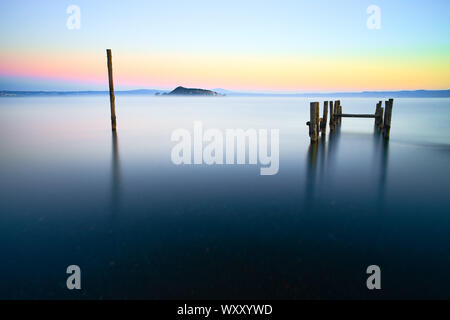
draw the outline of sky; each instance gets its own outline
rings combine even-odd
[[[112,48],[115,90],[144,89],[172,89],[177,86],[259,92],[323,92],[380,90],[450,89],[450,0],[421,1],[413,0],[338,0],[255,1],[251,0],[203,1],[137,1],[92,0],[50,1],[15,0],[0,2],[0,90],[108,90],[105,48]],[[80,8],[80,29],[69,29],[66,21],[73,15],[66,10],[71,4]],[[373,17],[374,11],[366,12],[370,5],[376,5],[380,10],[379,20]],[[379,28],[373,28],[373,21],[379,22]]]

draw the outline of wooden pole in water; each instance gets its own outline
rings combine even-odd
[[[379,100],[380,110],[379,109],[380,116],[378,124],[378,129],[381,131],[383,131],[384,123],[384,109],[382,105],[383,105],[381,100],[380,102]]]
[[[339,113],[339,100],[336,100],[334,103],[334,124],[335,126],[339,125],[339,118],[337,117]]]
[[[383,105],[383,101],[379,101],[376,108],[376,116],[375,127],[380,130],[382,130],[383,126],[384,117],[383,116],[384,109],[382,105]]]
[[[327,123],[328,117],[328,101],[324,101],[324,105],[323,116],[320,127],[323,136],[324,135],[326,134]]]
[[[380,131],[382,131],[384,126],[384,107],[380,107],[380,118],[378,127]]]
[[[385,109],[384,124],[384,129],[383,134],[385,138],[385,139],[389,139],[390,135],[391,122],[392,114],[393,103],[393,99],[388,99],[390,100],[386,101]]]
[[[309,135],[312,143],[313,143],[317,142],[318,138],[319,118],[319,103],[317,102],[311,102],[310,105],[310,120],[307,124],[309,125]]]
[[[316,140],[318,140],[320,129],[320,113],[319,102],[315,102],[315,124]]]
[[[333,131],[334,129],[334,108],[333,101],[331,101],[329,102],[330,106],[330,120],[329,124],[330,128],[330,131]]]
[[[377,128],[378,128],[380,117],[380,111],[381,105],[380,107],[380,103],[379,101],[376,105],[375,116],[374,127]]]
[[[341,118],[336,116],[340,115],[342,112],[341,106],[340,104],[340,100],[337,100],[335,103],[335,120],[337,125],[338,123],[338,126],[341,122]]]
[[[113,79],[112,58],[111,49],[107,49],[107,64],[108,68],[109,88],[110,99],[111,119],[112,131],[116,131],[116,124],[115,103],[114,86]]]

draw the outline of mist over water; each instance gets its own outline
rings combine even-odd
[[[449,298],[450,274],[450,205],[448,200],[450,147],[450,99],[394,99],[391,138],[388,143],[374,130],[373,119],[343,119],[339,129],[322,137],[317,145],[310,145],[306,123],[309,119],[309,101],[319,101],[322,112],[324,99],[235,97],[200,98],[133,96],[116,96],[117,134],[111,133],[108,97],[64,97],[0,98],[0,298],[94,298],[235,298]],[[280,159],[278,175],[261,177],[259,165],[174,165],[171,160],[171,133],[180,127],[192,131],[194,121],[202,121],[205,129],[280,129]],[[374,113],[378,99],[340,99],[344,113]],[[380,265],[382,272],[382,291],[372,292],[366,289],[366,267],[373,264]],[[73,292],[66,289],[66,267],[73,263],[82,269],[82,291]]]

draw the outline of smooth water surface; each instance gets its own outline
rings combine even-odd
[[[115,298],[185,299],[194,298],[450,298],[450,160],[450,99],[395,99],[390,142],[386,143],[373,128],[373,119],[344,119],[340,128],[311,147],[305,122],[309,120],[309,102],[322,99],[284,98],[182,98],[138,96],[116,96],[118,130],[116,135],[111,134],[108,96],[72,97],[0,98],[0,299]],[[280,162],[278,175],[262,176],[258,165],[174,165],[171,160],[171,133],[180,127],[193,131],[193,122],[202,121],[204,128],[280,129]],[[373,113],[378,99],[340,99],[345,113]],[[382,269],[382,290],[374,292],[366,289],[366,268],[374,263]],[[82,291],[66,289],[66,268],[74,263],[82,269]]]

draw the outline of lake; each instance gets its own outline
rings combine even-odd
[[[182,97],[116,96],[117,134],[113,135],[110,129],[109,101],[107,95],[78,97],[0,97],[0,299],[293,299],[322,298],[333,299],[450,298],[450,99],[394,99],[391,138],[387,144],[374,128],[372,119],[343,119],[340,127],[311,147],[308,135],[309,103],[331,99],[240,97]],[[279,171],[276,175],[261,176],[259,165],[176,165],[171,161],[172,131],[181,128],[193,131],[194,121],[202,121],[204,128],[279,129]],[[340,98],[344,113],[374,113],[378,99]],[[81,266],[82,290],[68,290],[66,268],[70,265]],[[380,265],[382,290],[367,290],[368,265]]]

